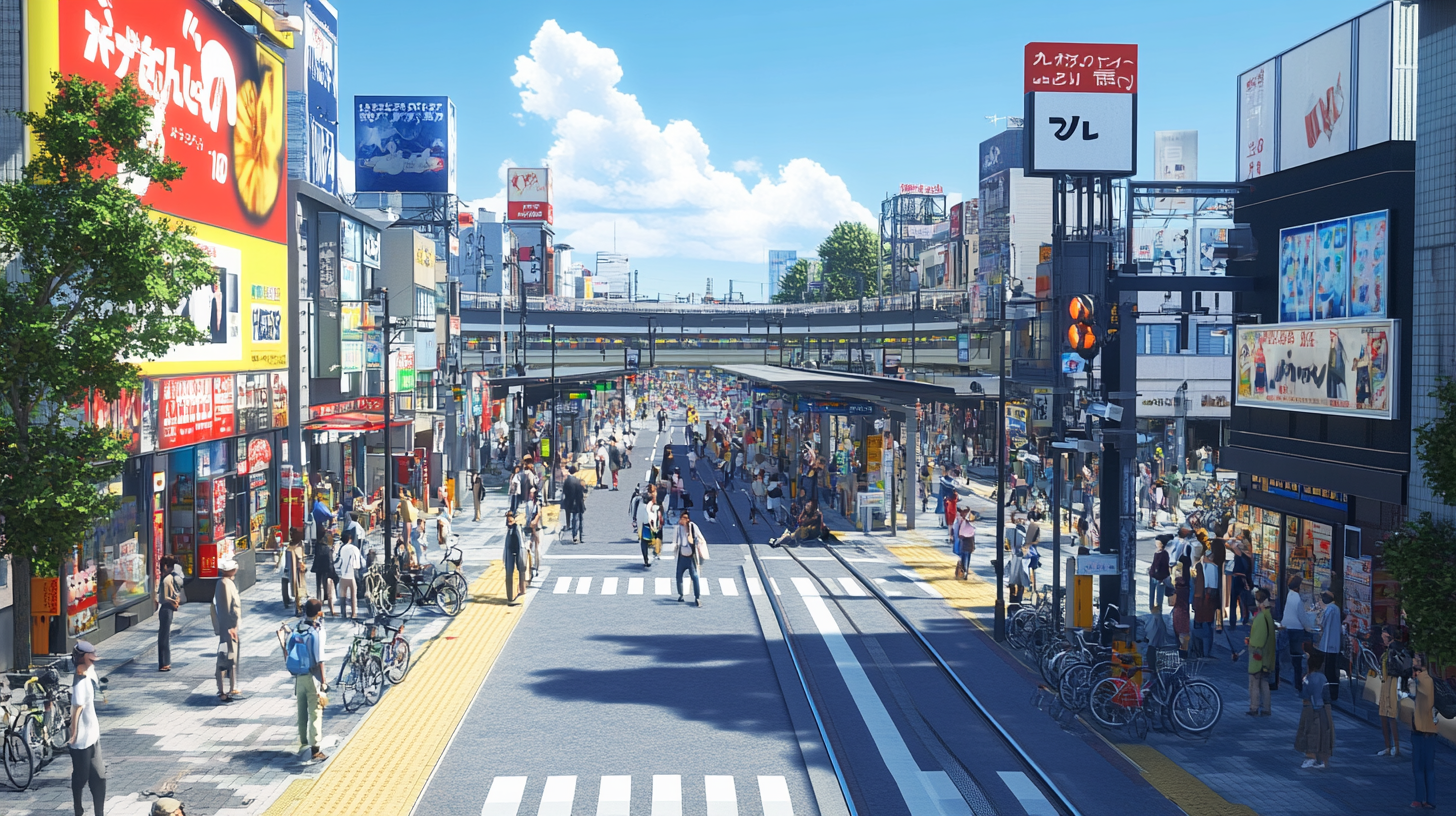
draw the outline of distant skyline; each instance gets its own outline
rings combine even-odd
[[[767,290],[769,249],[792,249],[810,255],[836,221],[874,222],[882,197],[902,182],[942,184],[952,202],[976,196],[978,143],[1006,126],[986,118],[1021,115],[1022,47],[1028,41],[1135,42],[1140,46],[1139,176],[1152,178],[1154,130],[1198,129],[1201,180],[1233,178],[1236,74],[1377,4],[1368,0],[1289,0],[1275,5],[1239,0],[1214,7],[1137,2],[1094,4],[1039,0],[1011,4],[965,3],[902,14],[868,2],[798,8],[754,0],[729,7],[655,3],[462,6],[438,13],[402,14],[398,4],[372,0],[334,0],[340,14],[341,145],[346,158],[353,155],[352,99],[355,94],[446,94],[459,109],[458,193],[470,205],[504,211],[503,167],[548,164],[555,170],[556,235],[583,259],[614,248],[630,258],[645,294],[702,292],[706,277],[715,278],[715,292]]]

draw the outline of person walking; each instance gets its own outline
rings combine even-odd
[[[72,763],[71,786],[75,816],[84,816],[84,791],[89,787],[96,816],[103,816],[106,797],[106,768],[99,740],[100,730],[96,709],[96,701],[99,684],[93,668],[98,658],[95,646],[84,640],[78,640],[71,655],[75,671],[71,693],[71,719],[67,744]]]
[[[608,448],[608,464],[610,469],[612,482],[611,490],[615,491],[619,490],[619,472],[622,467],[623,454],[618,442],[614,436]]]
[[[607,489],[605,481],[608,455],[605,439],[599,439],[595,449],[596,476],[597,478],[597,489]]]
[[[1302,698],[1302,709],[1294,744],[1295,750],[1305,754],[1306,758],[1300,767],[1306,769],[1325,769],[1334,747],[1333,723],[1327,685],[1323,680],[1323,653],[1314,650],[1309,656],[1309,672],[1298,695]]]
[[[1167,593],[1169,577],[1171,573],[1170,566],[1170,555],[1167,549],[1168,539],[1161,536],[1155,539],[1155,552],[1147,571],[1150,582],[1150,589],[1149,593],[1151,614],[1161,614],[1164,600]]]
[[[316,493],[312,511],[312,515],[315,526],[315,538],[321,538],[334,522],[335,514],[329,509],[322,493]]]
[[[326,631],[323,625],[321,601],[315,598],[305,604],[305,617],[288,632],[287,625],[280,627],[279,635],[285,656],[286,667],[293,676],[296,705],[296,722],[300,745],[311,750],[311,760],[318,762],[328,759],[320,748],[324,694],[328,690],[324,660],[326,649]]]
[[[306,576],[307,566],[304,551],[303,530],[294,527],[290,532],[289,544],[280,555],[279,570],[281,576],[283,602],[285,609],[292,608],[294,616],[299,616],[304,602],[307,598]]]
[[[1221,607],[1220,592],[1222,579],[1220,570],[1212,560],[1212,553],[1205,549],[1198,564],[1198,568],[1193,584],[1193,624],[1199,646],[1199,657],[1212,657],[1214,632],[1217,610]]]
[[[1379,683],[1378,714],[1385,747],[1375,756],[1388,756],[1393,758],[1401,756],[1399,723],[1400,707],[1400,684],[1405,678],[1403,649],[1399,646],[1394,625],[1387,625],[1382,628],[1380,636],[1383,647],[1379,671]]]
[[[586,492],[583,484],[577,475],[578,467],[573,463],[569,468],[569,473],[563,484],[562,491],[562,510],[566,516],[566,526],[571,538],[571,543],[576,544],[581,543],[583,536],[583,518],[585,508],[584,504]]]
[[[658,432],[660,433],[665,430],[668,416],[667,411],[663,408],[659,408],[656,417],[657,418]]]
[[[517,508],[524,495],[524,488],[525,478],[523,474],[521,465],[518,462],[513,468],[508,484],[509,508],[512,512]]]
[[[1289,581],[1280,622],[1281,628],[1287,633],[1289,653],[1297,691],[1303,691],[1305,644],[1310,642],[1310,631],[1313,627],[1313,620],[1300,594],[1303,578],[1299,575],[1295,575]]]
[[[657,502],[657,487],[650,484],[637,509],[636,523],[644,566],[649,568],[659,555],[661,547],[661,509]]]
[[[485,488],[481,474],[477,471],[471,471],[471,492],[473,503],[474,515],[473,520],[477,522],[481,521],[481,505],[485,492]]]
[[[1410,806],[1434,809],[1435,745],[1437,738],[1434,687],[1434,683],[1429,674],[1424,655],[1416,654],[1412,661],[1412,678],[1414,705],[1412,716],[1411,752],[1415,787],[1415,795]]]
[[[1190,579],[1182,561],[1173,564],[1172,571],[1174,582],[1174,592],[1172,616],[1173,630],[1178,639],[1180,657],[1188,658],[1191,638],[1190,616],[1191,588]]]
[[[426,564],[426,555],[427,545],[424,519],[419,519],[411,526],[409,540],[417,565],[423,568]]]
[[[974,524],[978,515],[972,510],[968,500],[958,505],[959,513],[951,526],[953,549],[958,558],[956,573],[957,578],[964,580],[969,577],[970,560],[975,550],[975,540],[976,532]]]
[[[329,616],[334,616],[334,587],[339,578],[334,562],[334,548],[331,534],[326,534],[316,545],[310,571],[314,574],[316,585],[316,597],[327,602]]]
[[[525,559],[525,570],[530,578],[534,578],[539,569],[540,551],[540,530],[542,522],[542,505],[539,499],[537,489],[533,487],[529,491],[526,501],[519,510],[525,515],[522,522],[528,538],[528,548]]]
[[[699,456],[697,448],[690,445],[687,454],[688,464],[688,468],[690,476],[693,480],[698,480],[697,468],[697,464]]]
[[[684,602],[682,581],[685,571],[691,575],[696,607],[701,608],[700,579],[699,572],[702,562],[709,559],[708,547],[699,527],[691,520],[689,511],[683,510],[680,516],[674,542],[674,550],[677,556],[676,576],[674,582],[679,590],[678,601]]]
[[[1249,553],[1248,532],[1244,531],[1240,538],[1235,538],[1233,543],[1234,555],[1229,584],[1230,590],[1228,620],[1229,625],[1248,625],[1251,617],[1253,581],[1253,559]]]
[[[1022,603],[1024,592],[1029,583],[1029,577],[1025,564],[1022,545],[1018,543],[1013,543],[1008,554],[1006,579],[1009,595],[1009,612],[1011,605],[1019,608]]]
[[[171,629],[175,614],[184,600],[182,589],[182,579],[175,573],[176,559],[169,555],[159,559],[159,570],[161,574],[157,596],[157,611],[159,623],[157,647],[159,672],[169,672],[171,660],[170,639]]]
[[[1271,716],[1270,681],[1278,661],[1276,631],[1271,611],[1271,603],[1268,591],[1260,587],[1255,593],[1255,611],[1247,644],[1250,704],[1246,713],[1250,716]]]
[[[1326,589],[1320,595],[1319,630],[1316,648],[1323,657],[1321,661],[1328,687],[1328,699],[1332,702],[1338,700],[1339,686],[1339,663],[1341,656],[1341,641],[1343,636],[1342,615],[1339,607],[1334,601],[1334,594]]]
[[[528,568],[525,561],[527,557],[527,545],[524,531],[520,525],[520,516],[517,510],[509,510],[506,515],[506,533],[503,550],[503,563],[505,571],[505,587],[508,605],[519,605],[526,591]]]
[[[225,703],[244,698],[237,690],[240,657],[239,629],[241,621],[241,599],[234,580],[238,567],[237,562],[230,557],[219,559],[217,566],[219,574],[212,603],[211,614],[214,631],[218,638],[215,672],[219,701]]]
[[[338,581],[339,610],[342,614],[347,608],[347,613],[350,618],[357,618],[358,573],[364,566],[362,554],[356,539],[342,545],[334,559]]]
[[[762,515],[767,498],[767,488],[765,484],[763,471],[759,471],[754,476],[753,480],[750,484],[750,524],[756,525],[758,517]]]

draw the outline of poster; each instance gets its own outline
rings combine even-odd
[[[1237,402],[1244,406],[1269,405],[1285,409],[1386,419],[1395,417],[1394,371],[1398,324],[1392,320],[1370,320],[1295,327],[1240,327],[1238,334],[1237,361]]]
[[[1341,219],[1320,223],[1317,227],[1316,257],[1314,299],[1314,318],[1319,320],[1340,319],[1347,317],[1346,299],[1349,289],[1349,228],[1348,219]]]
[[[62,581],[66,604],[67,631],[70,637],[77,637],[97,627],[97,564],[91,560],[82,560],[79,547],[64,563]]]
[[[1029,412],[1027,408],[1021,405],[1007,404],[1006,409],[1006,434],[1009,441],[1011,452],[1024,448],[1028,444],[1027,427]]]
[[[1349,317],[1383,317],[1386,313],[1386,297],[1389,267],[1388,247],[1389,210],[1354,216],[1349,219],[1351,244],[1350,261]]]
[[[1214,275],[1226,274],[1227,258],[1215,258],[1216,250],[1227,248],[1228,232],[1227,228],[1215,228],[1199,227],[1199,274]]]
[[[1313,301],[1315,254],[1315,228],[1312,224],[1280,231],[1279,273],[1279,321],[1283,323],[1312,320],[1313,315]]]

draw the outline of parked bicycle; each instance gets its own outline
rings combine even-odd
[[[1170,730],[1185,737],[1206,736],[1221,718],[1222,697],[1211,683],[1197,678],[1197,668],[1203,660],[1184,661],[1173,650],[1155,652],[1155,668],[1148,680],[1140,684],[1131,660],[1115,654],[1112,662],[1126,670],[1123,676],[1105,677],[1092,688],[1089,704],[1090,713],[1098,723],[1109,728],[1133,727],[1140,737],[1145,737],[1149,726]]]
[[[3,719],[3,737],[0,737],[0,755],[3,759],[7,780],[19,790],[25,791],[32,780],[37,761],[33,752],[23,733],[23,726],[27,719],[22,713],[21,709],[12,704],[13,690],[7,686],[4,699],[0,701],[0,719]]]
[[[384,681],[383,647],[370,630],[374,623],[355,620],[351,623],[363,631],[355,634],[342,664],[335,684],[340,690],[345,711],[352,712],[365,704],[371,705],[376,704],[382,693]]]
[[[413,570],[400,568],[393,563],[371,566],[364,572],[365,594],[376,615],[383,614],[393,618],[403,617],[415,606],[433,606],[446,615],[453,617],[460,612],[467,593],[462,588],[466,582],[458,571],[429,567]]]

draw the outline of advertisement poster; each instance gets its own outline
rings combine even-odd
[[[1346,152],[1350,149],[1350,118],[1347,114],[1347,101],[1352,75],[1352,24],[1346,23],[1284,54],[1280,62],[1280,169],[1288,169]]]
[[[288,372],[274,372],[270,374],[271,381],[273,421],[272,428],[287,428],[289,420]]]
[[[331,194],[336,194],[338,157],[337,136],[339,114],[337,77],[338,58],[337,19],[327,4],[310,0],[304,8],[305,89],[308,133],[307,180]]]
[[[1318,224],[1317,228],[1314,315],[1317,320],[1341,319],[1347,316],[1346,300],[1349,288],[1348,272],[1349,226],[1347,218]]]
[[[355,188],[357,192],[393,192],[454,193],[456,176],[455,159],[455,106],[447,96],[355,96]]]
[[[1198,231],[1199,239],[1199,273],[1207,275],[1221,275],[1226,273],[1227,259],[1214,257],[1216,250],[1227,248],[1228,232],[1227,228],[1216,228],[1200,227]]]
[[[67,631],[70,637],[77,637],[97,627],[97,564],[89,559],[83,562],[79,549],[63,562],[62,588],[66,602]]]
[[[125,441],[127,454],[141,453],[142,439],[142,395],[140,391],[123,390],[116,402],[108,402],[101,393],[93,392],[81,405],[85,423],[109,429]]]
[[[235,412],[236,416],[237,434],[248,434],[271,429],[273,415],[270,397],[271,383],[271,374],[237,374],[237,399]]]
[[[541,221],[551,225],[554,216],[552,204],[552,180],[549,168],[507,168],[507,221]],[[789,265],[785,261],[784,269]]]
[[[1382,317],[1386,315],[1385,299],[1389,268],[1388,247],[1389,210],[1350,217],[1351,253],[1349,307],[1349,317]]]
[[[188,446],[199,442],[230,437],[236,433],[234,410],[234,375],[220,375],[208,377],[170,378],[160,381],[158,388],[158,449],[165,449]]]
[[[1274,105],[1275,61],[1271,60],[1239,77],[1239,161],[1237,169],[1237,180],[1244,181],[1274,172]]]
[[[1237,403],[1248,407],[1270,406],[1290,410],[1390,419],[1395,416],[1394,372],[1398,325],[1394,320],[1350,321],[1304,327],[1240,327],[1238,334],[1237,364],[1238,368]]]
[[[1015,451],[1023,448],[1028,444],[1027,427],[1029,413],[1027,408],[1018,404],[1007,404],[1006,409],[1006,431],[1010,446],[1010,450]]]
[[[1280,291],[1279,302],[1279,319],[1282,323],[1312,320],[1313,316],[1313,300],[1315,261],[1315,226],[1308,225],[1280,231],[1279,280]]]

